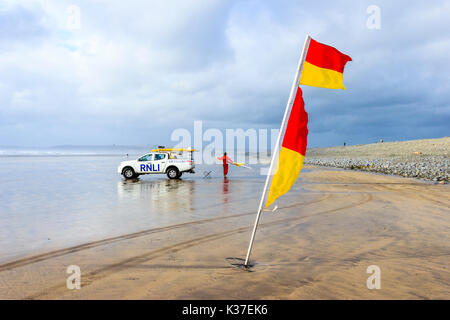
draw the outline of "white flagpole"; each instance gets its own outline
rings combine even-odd
[[[304,44],[301,56],[298,65],[297,71],[294,79],[282,122],[279,135],[275,147],[275,151],[272,156],[271,162],[259,206],[248,249],[244,265],[248,267],[248,264],[253,244],[260,216],[267,198],[267,191],[272,179],[273,175],[274,167],[277,162],[280,149],[280,144],[285,132],[288,118],[289,118],[290,114],[297,90],[299,83],[301,74],[309,45],[311,37],[307,34]]]

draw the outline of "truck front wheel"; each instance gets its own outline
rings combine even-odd
[[[130,179],[136,177],[135,171],[131,167],[127,167],[125,168],[124,168],[122,172],[123,176],[127,179]]]
[[[180,174],[178,169],[175,167],[171,167],[166,171],[168,172],[166,172],[169,179],[175,179],[179,178]]]

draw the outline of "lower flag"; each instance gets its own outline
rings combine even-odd
[[[276,168],[272,180],[265,207],[266,208],[272,204],[276,198],[289,191],[289,190],[295,182],[303,166],[306,151],[308,130],[307,127],[308,119],[308,115],[305,110],[304,102],[301,89],[298,87],[289,118],[279,154]]]

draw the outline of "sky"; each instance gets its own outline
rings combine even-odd
[[[196,0],[140,1],[74,0],[70,1],[26,0],[0,0],[0,146],[107,145],[170,145],[171,132],[179,127],[192,131],[194,120],[203,120],[203,127],[220,129],[279,128],[306,34],[311,35],[315,40],[333,46],[352,57],[344,72],[345,91],[302,86],[305,107],[309,115],[309,147],[371,143],[382,139],[389,141],[442,137],[450,135],[450,1],[234,1]]]

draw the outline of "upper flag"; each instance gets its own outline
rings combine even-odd
[[[343,74],[345,65],[348,61],[352,61],[351,57],[342,53],[333,47],[320,43],[312,39],[311,38],[300,78],[300,84],[305,85],[333,89],[346,89],[343,83]]]
[[[307,130],[308,119],[308,115],[305,110],[301,89],[298,85],[285,131],[281,130],[281,146],[279,150],[278,157],[275,161],[276,168],[271,181],[266,201],[265,208],[269,207],[277,198],[289,191],[297,179],[303,165],[306,152],[308,129]],[[345,89],[343,82],[343,73],[346,62],[353,60],[348,56],[342,53],[330,46],[325,45],[310,39],[309,45],[301,73],[299,83],[305,85],[335,89]]]

